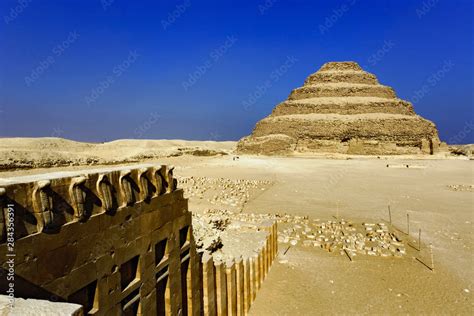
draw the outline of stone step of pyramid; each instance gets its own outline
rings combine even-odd
[[[392,99],[373,97],[352,97],[348,98],[332,97],[321,97],[319,98],[312,98],[296,100],[290,100],[280,103],[273,111],[271,115],[274,116],[294,114],[307,114],[314,113],[327,114],[331,113],[340,114],[352,114],[375,113],[390,113],[395,114],[416,115],[411,104],[412,103],[396,98]]]
[[[351,71],[349,70],[356,71],[363,71],[363,70],[359,65],[358,63],[351,61],[347,61],[343,62],[329,62],[324,64],[318,71],[322,72],[325,71]]]
[[[286,155],[289,153],[296,154],[311,155],[321,153],[351,154],[356,155],[396,155],[405,154],[407,155],[423,153],[429,154],[432,150],[431,142],[436,141],[436,139],[432,140],[422,139],[421,143],[417,140],[410,139],[400,140],[382,140],[351,138],[348,137],[341,140],[337,140],[321,138],[302,138],[296,139],[284,134],[271,134],[258,137],[252,136],[245,137],[240,140],[237,146],[238,152],[251,154],[260,153],[264,153],[267,155]]]
[[[378,113],[371,113],[367,114],[344,115],[336,114],[299,114],[269,117],[266,118],[257,123],[253,136],[257,137],[274,134],[281,134],[284,130],[284,134],[296,139],[322,139],[342,141],[346,141],[353,138],[358,139],[393,141],[412,141],[419,142],[420,138],[430,139],[436,136],[436,128],[433,123],[416,115],[409,115]]]
[[[361,71],[354,71],[351,70],[347,71],[325,71],[317,72],[309,76],[306,80],[304,85],[312,85],[322,83],[336,83],[340,82],[351,83],[366,84],[375,85],[379,84],[376,76],[367,72]]]
[[[243,138],[238,142],[237,151],[243,153],[274,155],[291,155],[301,153],[336,153],[369,155],[400,154],[432,154],[447,150],[446,144],[440,142],[436,126],[430,121],[415,114],[412,103],[397,98],[394,90],[390,87],[379,84],[375,75],[366,72],[355,62],[330,62],[323,65],[318,71],[307,78],[303,86],[292,91],[287,100],[276,106],[270,115],[257,123],[251,135]]]
[[[354,84],[353,83],[326,83],[324,84],[320,84],[304,86],[293,90],[288,99],[293,100],[304,99],[318,97],[348,97],[357,96],[362,97],[364,96],[369,97],[392,98],[396,98],[396,94],[391,87],[380,85]]]

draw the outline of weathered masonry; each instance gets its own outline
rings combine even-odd
[[[267,236],[263,245],[258,248],[253,256],[249,258],[235,258],[226,262],[215,262],[211,256],[205,255],[202,258],[202,275],[203,311],[204,315],[247,315],[249,309],[256,296],[257,291],[260,289],[278,252],[277,229],[277,225],[275,221],[270,224],[262,224],[259,228],[267,232]]]
[[[192,230],[192,217],[182,190],[177,189],[172,167],[146,164],[131,168],[121,167],[44,174],[6,179],[0,179],[0,203],[3,210],[0,214],[0,291],[25,300],[18,300],[20,308],[56,308],[54,304],[70,311],[74,306],[50,302],[76,303],[79,309],[70,315],[207,315],[246,314],[277,252],[277,229],[275,223],[262,228],[268,231],[266,244],[258,250],[255,257],[217,265],[196,251]],[[15,278],[11,282],[5,277],[10,274]],[[7,298],[3,296],[0,301],[4,306]],[[0,306],[0,311],[8,307]]]
[[[257,123],[251,135],[240,140],[236,149],[242,153],[270,155],[283,155],[323,153],[334,153],[364,155],[433,154],[447,151],[447,144],[440,141],[437,129],[434,123],[417,115],[411,103],[398,98],[391,87],[381,85],[375,75],[365,71],[355,62],[330,62],[325,64],[315,73],[309,76],[302,87],[293,90],[287,100],[276,106],[270,115]]]
[[[14,254],[15,296],[78,303],[84,307],[84,314],[97,315],[129,315],[182,314],[197,315],[200,311],[200,297],[198,282],[198,263],[191,230],[191,214],[187,209],[187,200],[183,198],[183,190],[176,190],[172,170],[164,166],[143,165],[135,169],[117,168],[79,172],[54,173],[31,177],[15,178],[15,182],[0,180],[2,199],[1,237],[0,256],[3,268],[8,269],[7,259],[9,254]],[[15,243],[7,243],[7,228],[14,227]],[[14,208],[14,218],[8,215],[8,208]],[[2,294],[6,289],[5,278],[2,278]]]

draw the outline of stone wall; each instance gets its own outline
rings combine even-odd
[[[84,315],[82,306],[77,304],[54,302],[43,300],[15,298],[15,306],[13,310],[10,306],[10,300],[9,296],[0,294],[0,315],[17,316],[25,316],[32,315],[30,316],[45,315],[57,315],[80,316]]]
[[[132,169],[123,167],[67,172],[61,172],[6,179],[0,179],[0,201],[2,209],[0,213],[0,292],[19,298],[75,303],[82,305],[86,315],[202,315],[245,314],[277,252],[276,224],[266,227],[268,234],[267,242],[256,257],[217,265],[197,253],[193,237],[191,214],[188,210],[188,200],[183,197],[183,190],[177,189],[172,167],[140,164]],[[36,300],[22,301],[23,306],[28,302],[35,304]]]
[[[255,300],[257,292],[268,273],[274,259],[277,255],[278,251],[277,230],[277,225],[275,221],[273,224],[262,228],[268,231],[268,233],[265,244],[261,248],[257,249],[254,256],[250,258],[237,258],[224,263],[220,262],[214,262],[213,257],[205,254],[202,258],[203,309],[204,315],[247,315],[252,302]]]
[[[164,310],[169,314],[184,314],[195,315],[200,314],[199,267],[191,231],[191,214],[188,210],[188,201],[184,199],[182,190],[177,190],[171,169],[164,166],[142,165],[135,169],[113,168],[80,172],[56,173],[0,180],[2,203],[0,261],[6,273],[13,267],[15,276],[15,296],[77,303],[83,305],[85,314],[96,315],[154,315],[159,310]],[[14,243],[9,234],[8,227],[14,227]],[[9,286],[2,277],[2,291]],[[14,259],[14,265],[9,265],[8,259]],[[9,213],[14,212],[14,219]]]

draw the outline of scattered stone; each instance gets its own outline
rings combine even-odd
[[[287,214],[281,214],[273,215],[267,214],[266,216],[278,220],[279,226],[279,241],[285,243],[289,243],[295,247],[300,241],[303,246],[307,247],[311,246],[321,248],[329,252],[337,252],[344,256],[346,251],[352,257],[360,254],[372,256],[389,257],[400,257],[406,255],[406,249],[405,245],[395,232],[390,230],[387,224],[382,222],[378,223],[373,223],[365,222],[358,225],[350,221],[343,219],[336,221],[331,220],[324,222],[319,219],[315,220],[311,220],[306,217],[294,216]]]
[[[223,207],[235,210],[241,210],[242,208],[248,201],[252,192],[259,192],[272,184],[272,181],[258,180],[232,179],[221,178],[192,177],[177,177],[179,187],[184,189],[186,198],[204,200],[217,207]]]
[[[457,185],[447,185],[447,188],[450,190],[460,192],[474,192],[474,185],[468,185],[461,184]]]

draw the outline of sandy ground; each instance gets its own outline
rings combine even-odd
[[[161,157],[158,162],[176,165],[175,175],[183,177],[201,177],[271,181],[272,185],[257,194],[252,194],[243,206],[244,213],[286,213],[327,221],[337,217],[359,222],[371,222],[388,221],[387,205],[391,206],[393,224],[402,231],[406,230],[406,213],[410,214],[410,240],[414,245],[418,230],[422,229],[422,252],[409,247],[404,258],[357,256],[353,262],[338,253],[328,253],[319,248],[280,243],[280,252],[251,309],[251,315],[377,314],[473,314],[472,296],[474,271],[472,223],[474,219],[474,194],[470,188],[474,181],[474,162],[466,159],[407,159],[400,157],[387,160],[362,157],[347,159],[303,158],[271,158],[244,156],[235,161],[232,155],[210,157],[184,155],[177,157]],[[53,169],[39,169],[0,172],[1,177],[47,172]],[[435,270],[431,271],[414,258],[430,263],[429,243],[433,245]],[[190,208],[206,208],[204,201],[194,201],[191,196]],[[53,170],[78,169],[85,167],[60,167]],[[464,190],[455,190],[461,185]]]
[[[406,214],[410,213],[411,242],[416,245],[418,228],[422,230],[422,252],[409,248],[407,255],[402,258],[379,258],[359,256],[352,263],[344,256],[298,245],[289,249],[285,256],[281,253],[288,247],[280,244],[280,264],[277,260],[263,285],[251,310],[251,315],[297,315],[386,313],[472,314],[473,309],[472,301],[473,281],[473,241],[472,229],[474,196],[472,191],[452,191],[448,185],[473,185],[474,163],[468,160],[392,160],[364,159],[338,160],[295,158],[262,158],[241,156],[237,162],[232,157],[201,159],[184,159],[167,161],[177,165],[177,174],[267,180],[275,182],[272,186],[245,204],[244,212],[260,213],[286,213],[327,220],[337,216],[359,222],[388,220],[387,205],[391,204],[393,224],[405,232]],[[430,265],[429,246],[432,242],[435,267],[434,273],[417,261],[416,256]]]

